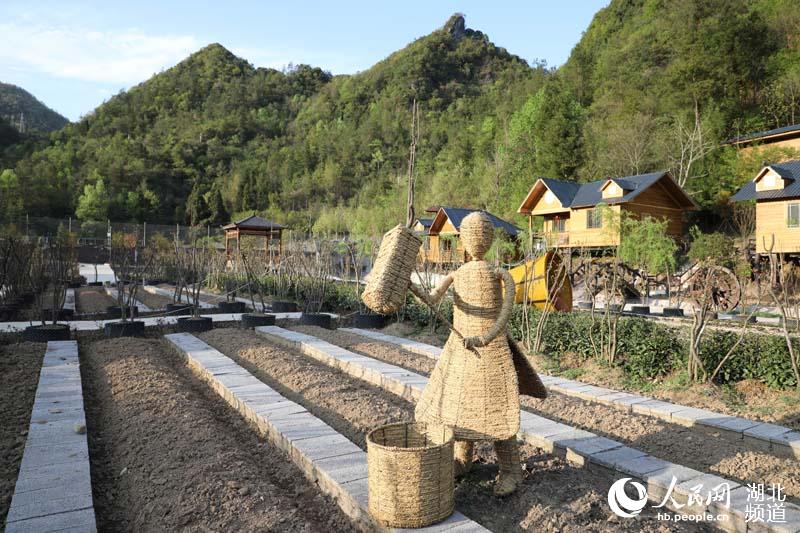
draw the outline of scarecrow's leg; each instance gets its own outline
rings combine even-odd
[[[455,477],[463,476],[471,470],[473,460],[473,442],[469,441],[463,441],[457,440],[454,444],[455,470]]]
[[[506,496],[512,494],[522,480],[522,471],[520,463],[520,457],[519,446],[515,436],[509,439],[494,442],[495,449],[498,459],[500,470],[494,489],[495,496]]]

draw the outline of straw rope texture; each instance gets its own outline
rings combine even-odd
[[[454,507],[454,476],[453,431],[443,427],[435,427],[417,423],[398,423],[380,427],[370,432],[367,437],[368,459],[368,488],[369,510],[373,517],[384,526],[403,528],[419,528],[441,521],[452,514]]]
[[[384,235],[374,266],[369,275],[363,295],[361,300],[372,310],[380,314],[388,314],[396,311],[403,307],[411,282],[411,277],[416,265],[417,256],[422,242],[411,230],[399,224]]]
[[[463,342],[456,334],[451,334],[416,407],[415,417],[418,422],[453,427],[456,440],[504,440],[515,436],[519,429],[520,421],[518,380],[506,333],[506,324],[514,300],[503,293],[501,279],[505,277],[482,259],[493,241],[493,225],[483,213],[474,213],[465,217],[461,225],[461,238],[465,248],[473,260],[459,268],[453,275],[454,303],[454,327],[466,338]],[[507,292],[513,294],[514,284],[506,282]]]

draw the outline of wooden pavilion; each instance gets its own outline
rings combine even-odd
[[[226,256],[230,259],[232,250],[229,244],[233,241],[237,242],[235,249],[237,253],[241,250],[241,237],[248,235],[256,237],[262,237],[264,241],[264,251],[265,255],[270,255],[274,253],[276,257],[280,257],[282,253],[282,232],[286,227],[255,215],[246,218],[226,225],[222,227],[225,233],[225,246]]]

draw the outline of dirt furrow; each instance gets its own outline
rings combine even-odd
[[[499,500],[492,495],[491,483],[497,471],[494,453],[490,445],[480,445],[477,451],[478,463],[472,473],[457,484],[457,508],[492,531],[669,531],[667,524],[658,522],[650,511],[644,511],[640,519],[618,522],[605,503],[610,480],[601,479],[584,469],[574,467],[565,461],[530,446],[523,446],[523,456],[526,473],[522,488],[514,496]],[[413,406],[395,396],[320,363],[296,351],[276,346],[250,330],[225,329],[200,334],[202,339],[236,361],[262,380],[289,398],[301,404],[363,448],[366,432],[374,427],[397,420],[410,420],[413,416]]]
[[[649,416],[623,412],[611,407],[552,392],[545,401],[523,397],[522,404],[529,411],[624,442],[628,445],[660,458],[698,470],[712,472],[727,478],[742,482],[771,483],[780,483],[785,491],[796,503],[800,497],[800,462],[794,459],[778,457],[766,452],[749,449],[743,442],[735,443],[723,437],[716,437],[705,430],[689,428],[669,423]],[[341,331],[331,331],[316,327],[296,326],[296,330],[318,337],[353,351],[428,375],[436,362],[427,357],[408,352],[396,346]]]
[[[40,370],[46,347],[44,343],[25,343],[0,345],[0,524],[4,523],[12,498],[27,437],[31,414],[38,384]]]
[[[350,521],[334,503],[308,482],[283,453],[260,440],[255,431],[188,369],[163,339],[127,339],[80,342],[95,507],[99,531],[198,530],[347,531],[353,529]]]

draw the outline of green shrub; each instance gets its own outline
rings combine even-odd
[[[619,321],[618,329],[618,352],[620,356],[620,363],[625,372],[634,377],[644,379],[650,379],[666,375],[674,369],[683,352],[683,347],[674,330],[643,318],[626,318]]]

